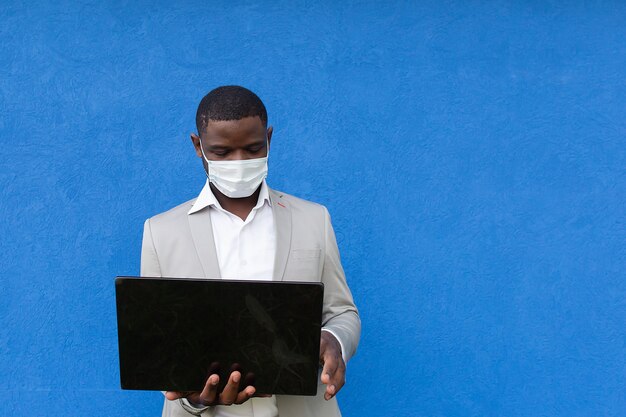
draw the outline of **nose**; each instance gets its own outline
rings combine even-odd
[[[243,160],[248,159],[248,158],[245,152],[241,149],[237,149],[230,152],[228,156],[228,160]]]

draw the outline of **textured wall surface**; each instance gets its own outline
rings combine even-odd
[[[36,5],[4,0],[0,5],[0,318],[0,416],[159,416],[162,394],[119,390],[113,276],[138,273],[143,219],[196,196],[205,178],[189,139],[198,102],[207,91],[221,84],[242,84],[256,91],[266,103],[275,132],[270,158],[270,186],[327,205],[332,214],[347,275],[363,319],[363,334],[359,351],[348,367],[348,384],[339,396],[344,416],[625,416],[626,412],[626,9],[624,2],[466,1],[380,2],[282,1],[250,2],[42,2]]]

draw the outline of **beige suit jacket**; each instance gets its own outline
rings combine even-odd
[[[346,360],[354,355],[360,336],[360,319],[347,283],[341,263],[335,236],[327,209],[321,205],[270,189],[269,191],[276,230],[276,253],[273,280],[323,282],[325,287],[322,323],[339,337],[343,344]],[[214,241],[209,208],[188,214],[196,199],[193,199],[145,221],[141,257],[141,277],[183,277],[212,279],[221,277]],[[324,400],[325,385],[319,383],[317,396],[276,396],[278,409],[280,417],[341,417],[335,397],[329,401]],[[191,416],[175,401],[164,400],[163,417],[187,417]],[[211,415],[210,409],[205,415]]]

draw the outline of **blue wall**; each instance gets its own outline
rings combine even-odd
[[[363,334],[359,352],[349,365],[348,384],[339,396],[345,416],[626,416],[626,5],[622,2],[386,2],[182,2],[174,7],[165,2],[50,2],[26,6],[6,0],[0,6],[0,186],[3,191],[0,203],[0,416],[159,415],[161,393],[123,392],[119,389],[113,279],[116,274],[138,274],[143,219],[196,196],[205,178],[189,139],[198,102],[214,86],[236,83],[249,87],[265,100],[275,132],[270,160],[270,186],[326,204],[332,214],[347,275],[362,314]]]

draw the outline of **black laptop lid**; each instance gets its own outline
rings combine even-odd
[[[270,394],[315,395],[317,391],[323,288],[321,283],[119,277],[116,280],[116,294],[121,384],[123,389],[174,391],[201,391],[209,375],[217,372],[220,376],[220,390],[224,385],[232,369],[239,369],[244,377],[252,378],[257,393]]]

